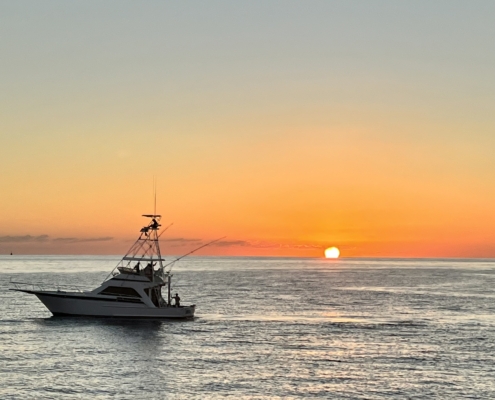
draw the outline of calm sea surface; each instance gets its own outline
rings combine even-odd
[[[160,399],[251,398],[255,399],[322,398],[380,399],[385,398],[495,399],[495,261],[411,260],[350,260],[231,258],[187,258],[174,266],[175,289],[185,304],[196,303],[197,319],[188,322],[68,318],[53,318],[35,296],[8,291],[10,280],[81,285],[91,289],[99,285],[117,263],[117,257],[0,256],[0,399]]]

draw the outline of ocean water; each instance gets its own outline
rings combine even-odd
[[[197,304],[196,319],[184,322],[109,319],[53,318],[35,296],[7,290],[11,280],[79,285],[91,289],[99,285],[119,260],[115,257],[61,256],[0,256],[0,399],[206,399],[211,398],[262,399],[318,398],[381,399],[469,398],[495,399],[495,262],[488,260],[392,260],[189,257],[174,266],[174,292],[178,291],[184,304]]]

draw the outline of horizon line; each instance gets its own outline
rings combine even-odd
[[[330,262],[337,262],[340,260],[463,260],[486,261],[495,261],[495,257],[413,257],[415,256],[407,257],[379,256],[359,256],[332,258],[319,257],[297,256],[273,256],[265,255],[261,256],[255,255],[191,255],[187,258],[264,258],[271,259],[275,258],[288,259],[303,259],[326,260]],[[57,257],[115,257],[121,259],[123,255],[113,254],[24,254],[18,253],[16,254],[0,254],[0,257],[14,257],[18,256],[39,257],[53,256]],[[170,257],[181,256],[181,254],[169,254],[167,255],[161,254],[165,257]]]

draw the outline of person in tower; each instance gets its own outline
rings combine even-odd
[[[152,220],[152,222],[150,226],[151,229],[153,230],[157,229],[160,225],[159,224],[154,217]]]

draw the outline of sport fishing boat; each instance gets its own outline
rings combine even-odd
[[[91,291],[82,291],[44,290],[42,285],[31,285],[27,288],[25,283],[10,282],[16,286],[12,290],[36,295],[54,316],[116,317],[121,318],[165,318],[184,319],[194,317],[195,305],[181,305],[179,295],[171,296],[172,266],[180,257],[165,265],[161,255],[159,243],[160,215],[142,215],[152,220],[141,229],[138,239],[105,280],[99,287]],[[167,291],[164,299],[162,292],[163,288]]]

